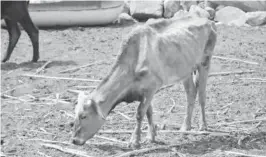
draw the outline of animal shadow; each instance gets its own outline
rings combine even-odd
[[[47,61],[38,61],[37,63],[29,62],[23,62],[18,64],[13,62],[1,63],[1,70],[5,71],[18,69],[21,68],[25,68],[30,70],[35,69],[37,69],[43,66]],[[77,65],[79,65],[75,62],[70,60],[66,61],[59,61],[55,60],[57,61],[50,61],[52,62],[48,64],[47,67],[48,68],[59,66]]]

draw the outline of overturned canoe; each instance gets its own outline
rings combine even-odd
[[[58,2],[33,3],[29,3],[29,12],[32,19],[35,24],[39,27],[44,27],[65,26],[86,26],[104,25],[109,24],[115,20],[116,20],[119,15],[122,11],[124,3],[123,1],[62,1]]]

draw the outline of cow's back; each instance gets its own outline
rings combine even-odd
[[[196,16],[185,16],[185,17],[168,20],[157,20],[147,23],[146,27],[150,30],[148,41],[150,46],[149,51],[147,54],[147,58],[149,59],[150,69],[159,76],[161,76],[164,83],[167,84],[179,80],[183,79],[195,69],[201,62],[205,54],[204,50],[207,44],[210,35],[213,30],[212,27],[212,23],[208,19],[195,17]]]

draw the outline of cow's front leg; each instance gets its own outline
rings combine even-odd
[[[153,113],[152,104],[150,104],[147,111],[146,115],[148,120],[148,130],[147,139],[151,142],[155,142],[156,131],[155,126],[153,122],[153,115],[152,117]]]
[[[139,104],[136,115],[136,119],[137,121],[135,129],[131,137],[131,139],[129,145],[129,146],[134,148],[138,148],[140,147],[141,133],[141,129],[142,121],[150,105],[151,98],[144,98],[144,100]]]

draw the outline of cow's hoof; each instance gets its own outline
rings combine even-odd
[[[140,147],[140,143],[138,142],[133,142],[135,143],[131,142],[128,144],[128,148],[139,149]]]
[[[9,59],[4,59],[3,58],[2,63],[4,63]]]
[[[33,57],[31,61],[32,62],[37,62],[39,59],[39,57]]]
[[[207,125],[201,125],[199,129],[201,131],[207,131]]]
[[[155,138],[156,137],[151,138],[153,137],[148,136],[146,139],[148,143],[156,143]]]
[[[31,62],[36,63],[38,60],[39,59],[32,59]]]
[[[181,126],[180,131],[187,131],[191,130],[191,126],[186,125],[182,125],[182,128]]]

